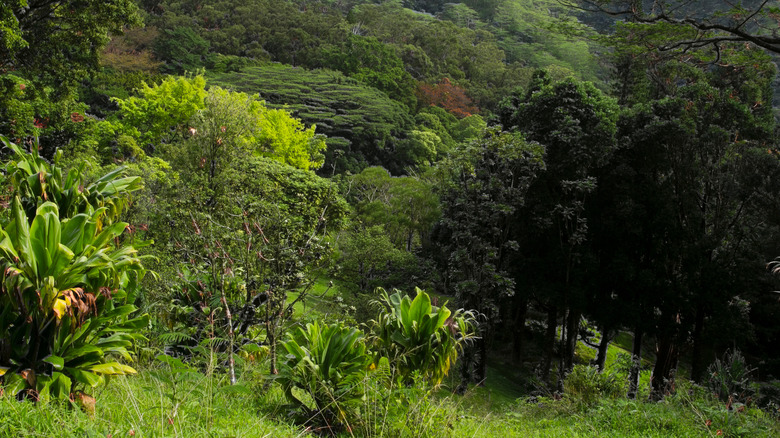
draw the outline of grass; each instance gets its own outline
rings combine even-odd
[[[452,395],[451,389],[457,386],[457,368],[451,368],[451,377],[442,388],[431,392],[416,388],[396,388],[401,398],[395,401],[386,390],[370,390],[361,409],[361,417],[338,435],[345,437],[471,437],[500,438],[523,437],[769,437],[780,436],[780,425],[777,418],[757,409],[729,410],[704,390],[680,380],[677,393],[660,402],[648,402],[651,361],[643,360],[638,400],[626,400],[620,390],[618,396],[602,394],[593,402],[583,403],[570,393],[558,401],[548,397],[528,397],[528,370],[492,359],[489,363],[486,385],[469,389],[465,396]],[[93,391],[97,406],[92,416],[66,403],[30,403],[0,396],[0,437],[236,437],[298,437],[314,435],[303,427],[291,422],[291,410],[280,388],[263,374],[269,364],[237,358],[238,386],[230,386],[218,358],[208,357],[199,361],[210,365],[206,371],[186,367],[178,370],[156,362],[140,369],[139,375],[114,377],[108,386]],[[318,280],[304,304],[299,302],[295,308],[295,320],[326,319],[335,314],[343,315],[345,304],[338,301],[339,291],[326,280]],[[631,344],[630,334],[621,333],[609,347],[606,363],[608,372],[622,372],[620,355],[627,355]],[[587,363],[596,351],[583,346],[577,350],[579,363]],[[591,385],[587,379],[581,385]]]
[[[332,286],[327,278],[318,278],[307,294],[306,299],[295,303],[294,308],[294,319],[300,319],[305,316],[311,318],[324,319],[328,315],[340,312],[341,310],[337,300],[339,294],[339,290],[336,286]],[[300,291],[292,291],[288,293],[288,301],[291,302],[299,297]]]
[[[284,423],[281,418],[262,410],[280,405],[281,395],[277,390],[256,392],[257,387],[247,391],[237,391],[226,385],[224,378],[200,376],[201,378],[177,382],[178,396],[171,398],[172,391],[160,383],[148,369],[137,376],[118,376],[104,389],[95,393],[96,402],[95,415],[91,416],[66,404],[52,402],[35,404],[13,400],[6,397],[0,398],[0,437],[213,437],[296,437],[304,435],[300,427]]]
[[[661,402],[603,397],[592,406],[584,407],[569,399],[557,400],[541,397],[534,399],[518,398],[511,378],[492,367],[488,387],[472,389],[462,398],[443,390],[427,397],[425,391],[416,391],[406,402],[390,406],[386,400],[369,396],[366,403],[374,407],[368,425],[355,424],[352,436],[419,437],[482,437],[489,438],[534,437],[691,437],[714,436],[741,437],[780,437],[778,420],[759,410],[731,411],[697,387],[682,385],[676,394]],[[0,437],[282,437],[313,436],[304,429],[289,422],[283,394],[274,384],[266,389],[260,371],[265,365],[244,362],[239,365],[240,379],[238,388],[228,386],[224,375],[193,373],[181,376],[161,368],[144,369],[137,376],[115,377],[108,386],[94,393],[97,400],[95,415],[91,416],[66,404],[21,402],[0,396]],[[347,438],[351,434],[346,430],[339,435]]]

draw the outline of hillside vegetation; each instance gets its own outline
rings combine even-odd
[[[389,437],[780,436],[779,327],[780,151],[777,107],[776,6],[766,2],[655,2],[651,9],[623,1],[483,0],[310,0],[58,1],[17,0],[0,4],[0,436],[385,436]]]

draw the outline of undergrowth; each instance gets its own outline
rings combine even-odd
[[[549,397],[522,399],[510,404],[488,404],[484,395],[486,388],[474,388],[462,397],[443,391],[425,390],[418,385],[390,387],[374,377],[364,380],[366,398],[360,409],[359,419],[337,433],[343,437],[497,437],[692,437],[713,436],[736,437],[780,437],[779,421],[770,414],[753,407],[731,409],[702,387],[681,383],[676,394],[660,402],[633,400],[601,394],[591,403],[584,403],[574,395],[565,395],[560,401]],[[288,418],[291,410],[278,386],[271,385],[264,389],[264,378],[253,369],[262,365],[245,363],[238,386],[229,386],[227,376],[215,372],[209,375],[174,369],[167,364],[158,363],[154,368],[143,370],[136,376],[118,376],[102,391],[94,394],[97,401],[94,417],[66,404],[19,402],[8,397],[0,397],[0,437],[289,437],[314,436],[313,431],[293,425]]]

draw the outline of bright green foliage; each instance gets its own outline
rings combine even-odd
[[[284,108],[307,124],[316,124],[318,132],[328,136],[325,168],[332,172],[358,171],[368,163],[381,164],[399,171],[406,163],[399,159],[394,148],[395,142],[411,124],[411,120],[404,106],[389,98],[382,92],[345,77],[341,73],[323,70],[313,71],[283,66],[269,66],[248,68],[239,73],[214,74],[212,81],[216,84],[247,93],[260,93],[260,97],[266,100],[270,107]]]
[[[458,142],[467,142],[476,139],[483,134],[487,126],[486,121],[479,115],[472,115],[459,120],[452,130],[451,134],[454,140]]]
[[[172,140],[171,133],[173,127],[175,134],[181,134],[187,123],[197,111],[203,109],[205,105],[204,101],[206,96],[205,85],[205,80],[201,75],[189,78],[170,76],[158,85],[150,86],[144,83],[139,91],[139,96],[125,99],[115,99],[120,109],[120,115],[130,134],[141,141],[155,144],[161,141],[168,142]]]
[[[298,119],[293,117],[286,110],[278,109],[266,109],[258,125],[260,129],[257,139],[259,151],[261,155],[267,156],[296,168],[307,170],[319,169],[324,164],[324,156],[322,152],[327,148],[324,136],[315,134],[316,125],[312,125],[308,128]]]
[[[11,219],[0,222],[0,269],[2,273],[0,292],[0,369],[6,392],[14,395],[29,388],[25,395],[34,400],[50,397],[66,399],[77,386],[94,387],[102,383],[107,375],[135,373],[132,368],[114,361],[113,355],[132,360],[127,350],[141,335],[137,332],[149,322],[146,316],[128,317],[137,310],[132,304],[137,284],[145,272],[133,246],[129,244],[119,245],[119,239],[128,224],[116,221],[120,210],[101,205],[100,197],[93,206],[88,197],[76,199],[84,204],[78,209],[60,211],[57,204],[45,200],[51,198],[67,206],[69,197],[58,185],[53,184],[41,192],[43,199],[23,187],[16,187],[11,209]],[[32,177],[44,182],[46,173],[61,176],[61,170],[43,166]],[[128,186],[120,182],[121,191],[112,193],[106,198],[126,196]],[[36,160],[20,161],[7,167],[25,167]],[[79,170],[69,172],[68,181],[80,180]],[[25,212],[24,204],[38,205],[33,215]],[[114,174],[103,179],[105,184],[120,180]],[[34,200],[20,198],[35,195]],[[22,185],[31,181],[23,180]]]
[[[268,109],[263,102],[244,93],[232,92],[215,86],[206,91],[206,82],[203,76],[189,77],[168,77],[159,84],[153,86],[143,85],[139,92],[140,96],[123,99],[114,99],[119,105],[123,123],[128,134],[142,142],[156,144],[160,142],[169,143],[175,140],[185,139],[184,144],[188,160],[208,169],[211,182],[230,160],[242,152],[267,156],[295,167],[308,170],[321,167],[324,157],[321,152],[325,147],[324,140],[315,134],[315,126],[306,128],[301,121],[290,116],[289,112],[279,109]],[[204,158],[208,166],[199,163]]]
[[[416,295],[414,299],[399,291],[389,295],[383,288],[378,288],[377,293],[381,295],[377,303],[383,307],[377,320],[371,322],[374,344],[378,354],[387,357],[405,382],[411,382],[416,374],[437,386],[447,374],[457,358],[459,350],[474,333],[474,320],[471,313],[459,310],[454,313],[447,308],[446,304],[439,307],[432,305],[430,296],[419,288],[415,288]]]
[[[322,415],[328,420],[335,420],[341,424],[348,419],[350,410],[363,402],[364,395],[362,383],[372,359],[366,348],[365,338],[360,330],[339,324],[321,325],[317,323],[309,323],[305,328],[299,327],[289,334],[289,339],[282,344],[289,355],[283,365],[278,379],[284,388],[287,398],[299,407],[312,413]],[[310,406],[294,394],[294,389],[302,391],[313,400],[314,405]]]
[[[14,14],[14,10],[26,6],[27,2],[26,0],[5,1],[0,7],[0,34],[3,37],[0,40],[3,52],[8,51],[13,52],[28,45],[22,36],[19,27],[19,23]]]
[[[442,12],[438,15],[441,19],[450,21],[461,27],[473,29],[479,24],[479,15],[475,10],[463,3],[445,3],[442,7]]]
[[[439,151],[443,149],[444,145],[440,137],[430,130],[413,130],[408,133],[408,138],[403,141],[399,147],[399,151],[404,160],[415,165],[431,165],[435,160]]]

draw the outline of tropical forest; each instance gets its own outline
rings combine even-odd
[[[0,0],[0,438],[35,437],[420,437],[780,437],[780,0]]]

